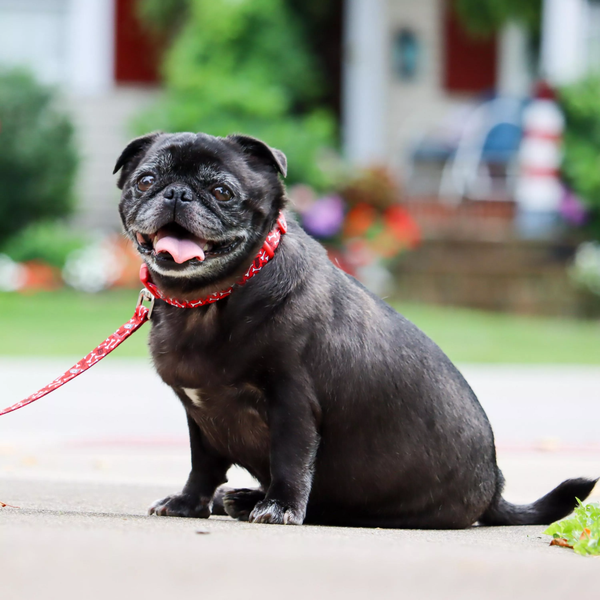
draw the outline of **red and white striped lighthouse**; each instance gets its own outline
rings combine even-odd
[[[560,169],[562,158],[562,138],[564,127],[564,116],[555,100],[553,90],[544,82],[540,82],[536,87],[535,97],[524,110],[523,117],[524,134],[519,153],[519,172],[515,195],[518,206],[518,223],[520,232],[526,236],[547,233],[548,228],[555,224],[559,208],[564,192],[560,177]]]

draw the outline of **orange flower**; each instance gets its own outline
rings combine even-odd
[[[406,247],[411,248],[415,247],[420,240],[420,232],[418,226],[407,211],[398,204],[387,209],[384,213],[384,217],[386,228],[391,232],[393,236],[402,241]]]
[[[345,219],[343,232],[344,238],[353,238],[363,236],[367,231],[375,222],[377,216],[375,208],[367,204],[361,203],[352,208],[347,214]]]

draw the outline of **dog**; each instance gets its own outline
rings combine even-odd
[[[156,297],[149,345],[156,371],[185,407],[191,447],[191,473],[182,491],[153,503],[149,514],[203,518],[217,513],[256,523],[450,529],[481,525],[547,524],[565,516],[592,491],[596,481],[582,478],[568,480],[531,505],[516,506],[502,499],[503,477],[497,465],[493,432],[485,413],[465,379],[437,345],[409,321],[330,262],[324,249],[285,212],[288,203],[283,182],[287,168],[286,155],[257,139],[237,134],[221,138],[204,134],[155,132],[135,139],[124,149],[115,166],[122,195],[119,208],[124,228],[142,257],[148,284]],[[260,488],[235,490],[225,488],[227,470],[234,464],[243,467],[259,481]],[[260,255],[275,231],[279,244]],[[267,257],[257,268],[257,256]]]

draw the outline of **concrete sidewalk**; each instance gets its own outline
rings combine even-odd
[[[185,421],[181,407],[144,361],[106,361],[58,392],[0,420],[0,500],[21,508],[0,508],[0,596],[1,600],[58,599],[62,600],[198,598],[207,595],[243,594],[248,599],[361,598],[559,599],[575,594],[592,598],[597,588],[600,561],[576,556],[570,551],[550,546],[543,527],[478,528],[461,531],[420,531],[253,525],[222,518],[199,520],[146,517],[145,508],[155,499],[181,489],[189,468]],[[506,498],[514,502],[531,502],[569,476],[600,476],[600,370],[577,368],[464,367],[463,371],[485,406],[498,436],[499,462],[507,480]],[[72,364],[68,361],[21,361],[4,359],[0,361],[1,403],[7,406],[46,383]],[[252,479],[240,469],[230,472],[232,485],[250,485]],[[600,490],[597,486],[593,500],[600,500]]]
[[[0,509],[0,582],[2,600],[79,600],[134,599],[155,600],[234,596],[252,599],[361,598],[443,598],[467,600],[547,600],[578,596],[592,599],[597,588],[600,563],[594,558],[582,558],[565,549],[548,546],[549,538],[542,534],[544,527],[474,528],[462,531],[421,531],[258,525],[236,522],[227,518],[193,520],[145,516],[143,509],[152,498],[172,492],[172,487],[158,486],[54,482],[0,479],[0,499],[22,507]]]

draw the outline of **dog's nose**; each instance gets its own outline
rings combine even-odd
[[[188,202],[192,200],[193,196],[191,192],[187,187],[173,185],[175,186],[169,186],[163,195],[166,200],[172,201],[173,204],[179,201],[184,202]]]

